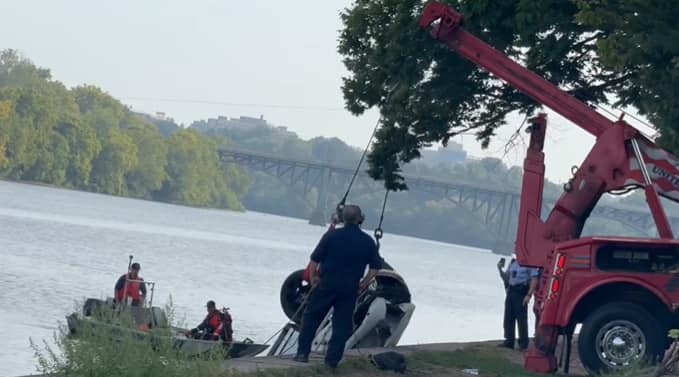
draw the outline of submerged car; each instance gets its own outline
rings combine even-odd
[[[352,335],[346,343],[345,349],[380,347],[393,347],[397,345],[409,323],[416,306],[411,302],[411,294],[405,281],[390,265],[385,262],[383,267],[378,273],[370,287],[358,297],[354,318],[354,329]],[[305,278],[305,270],[301,269],[294,272],[288,276],[281,287],[280,298],[283,311],[290,321],[281,331],[275,342],[269,350],[268,355],[276,356],[291,355],[296,352],[302,316],[311,285]],[[332,333],[332,309],[322,322],[318,329],[312,344],[312,352],[319,353],[325,353]]]

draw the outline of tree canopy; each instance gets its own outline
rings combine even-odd
[[[661,134],[661,142],[671,150],[679,151],[679,97],[674,94],[679,83],[678,43],[679,27],[676,22],[679,10],[673,3],[662,0],[516,0],[499,1],[478,0],[443,0],[464,15],[464,27],[475,35],[583,101],[592,104],[613,102],[614,106],[632,106],[652,121]],[[533,113],[539,105],[488,73],[449,50],[417,26],[424,4],[422,0],[356,0],[341,15],[344,26],[340,34],[339,49],[349,73],[344,79],[342,88],[347,108],[356,115],[374,107],[379,108],[382,118],[375,144],[369,156],[370,174],[377,179],[384,179],[388,189],[405,189],[400,166],[418,157],[421,148],[437,142],[445,143],[459,133],[473,131],[485,148],[510,112]]]

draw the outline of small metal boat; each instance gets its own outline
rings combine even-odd
[[[187,329],[170,326],[165,311],[161,308],[152,306],[152,297],[148,306],[132,306],[116,307],[111,297],[106,300],[89,298],[85,302],[81,312],[72,313],[66,317],[70,335],[75,338],[87,331],[93,331],[104,336],[109,336],[112,341],[120,341],[124,339],[131,339],[169,344],[175,349],[189,357],[202,355],[217,350],[223,351],[226,358],[233,358],[253,356],[263,352],[269,346],[262,344],[257,344],[247,338],[241,341],[227,342],[220,340],[206,340],[194,339],[186,336]]]

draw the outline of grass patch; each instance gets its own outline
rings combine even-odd
[[[45,342],[38,344],[30,341],[38,363],[37,372],[53,377],[86,377],[115,376],[138,377],[216,377],[225,375],[224,366],[225,352],[220,349],[199,357],[191,357],[177,350],[173,339],[167,330],[150,331],[144,335],[139,332],[129,330],[119,331],[111,331],[112,327],[97,326],[86,323],[79,326],[75,337],[70,335],[67,328],[63,325],[54,335],[54,347]],[[126,323],[130,319],[122,317],[106,323],[132,329],[134,325]],[[105,320],[106,315],[102,314],[99,319]]]
[[[524,370],[522,366],[513,363],[509,360],[498,353],[488,349],[474,347],[472,348],[448,352],[418,352],[413,354],[408,357],[408,368],[413,371],[432,372],[443,369],[454,369],[458,370],[469,369],[477,369],[480,376],[525,377],[534,377],[538,376],[545,377],[542,375],[528,372]]]
[[[84,326],[77,333],[77,337],[71,337],[65,328],[55,334],[54,347],[46,343],[40,345],[32,343],[39,365],[36,371],[51,377],[88,377],[111,376],[142,377],[351,377],[370,377],[393,376],[393,373],[380,371],[369,362],[366,357],[344,359],[337,370],[332,371],[323,366],[309,366],[278,369],[264,369],[247,373],[229,371],[225,353],[220,351],[198,357],[190,357],[176,349],[171,337],[158,328],[156,335],[140,337],[137,332],[121,332],[113,340],[110,329]],[[476,369],[479,377],[544,377],[545,375],[532,373],[524,370],[518,354],[511,354],[495,348],[479,345],[456,351],[422,351],[406,355],[408,366],[406,376],[415,377],[466,377],[471,375],[463,373],[463,369]],[[655,377],[654,368],[638,368],[607,375],[611,377]],[[104,312],[104,320],[131,327],[130,318],[119,317],[109,319]],[[171,303],[166,312],[172,314]],[[173,323],[172,316],[168,319]]]
[[[476,369],[482,377],[543,377],[547,375],[534,373],[525,370],[523,366],[511,361],[504,355],[496,350],[482,347],[473,347],[466,349],[448,352],[417,352],[408,357],[409,369],[417,375],[439,374],[446,371],[451,372],[451,370],[459,372],[465,369]],[[609,377],[655,377],[655,368],[638,366],[605,375]]]
[[[331,370],[324,366],[316,365],[305,367],[282,369],[269,369],[257,371],[249,373],[229,373],[230,377],[242,376],[243,377],[312,377],[335,376],[342,376],[357,375],[366,376],[378,371],[366,359],[349,358],[344,360],[336,370]]]
[[[408,369],[405,374],[406,377],[469,377],[473,375],[463,373],[463,369],[477,369],[480,377],[545,377],[551,375],[532,373],[524,370],[522,366],[508,359],[506,355],[496,350],[482,347],[474,347],[468,349],[446,352],[439,352],[423,351],[407,355]],[[285,369],[268,369],[250,373],[233,373],[228,375],[234,377],[324,377],[328,376],[339,377],[367,377],[400,376],[391,372],[381,371],[377,369],[364,358],[347,358],[335,372],[321,366],[314,366]],[[631,368],[627,370],[606,375],[608,377],[657,377],[652,368]]]

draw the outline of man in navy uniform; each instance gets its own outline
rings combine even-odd
[[[325,358],[326,365],[331,368],[336,368],[343,356],[345,345],[353,330],[353,316],[359,292],[365,290],[382,266],[382,262],[376,244],[372,238],[359,228],[364,218],[359,206],[345,205],[342,214],[343,226],[325,234],[311,255],[310,279],[313,289],[303,316],[301,330],[298,341],[298,349],[294,361],[307,362],[313,340],[320,324],[332,307],[332,335],[329,342]],[[367,265],[370,271],[363,277]]]
[[[506,292],[503,326],[504,326],[504,342],[499,345],[513,350],[515,341],[515,326],[518,325],[519,335],[518,343],[520,351],[524,351],[527,349],[529,340],[528,336],[527,307],[535,291],[537,284],[539,271],[535,268],[528,268],[520,266],[513,257],[506,271],[503,272],[504,258],[498,264],[498,269],[505,286]]]

